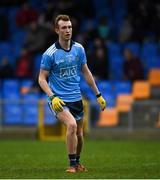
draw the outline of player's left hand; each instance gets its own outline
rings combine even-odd
[[[97,96],[97,101],[100,106],[101,110],[103,111],[106,107],[106,102],[104,98],[103,99],[102,95],[98,97]]]

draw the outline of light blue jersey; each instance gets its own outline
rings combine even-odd
[[[80,83],[81,66],[86,63],[86,55],[83,46],[76,42],[71,41],[71,45],[70,50],[65,50],[60,46],[59,42],[56,42],[45,51],[42,57],[41,64],[41,69],[43,69],[49,71],[48,82],[49,85],[54,94],[61,99],[66,102],[73,102],[78,101],[82,99],[80,90],[79,81]]]

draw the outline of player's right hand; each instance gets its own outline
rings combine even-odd
[[[53,110],[57,113],[63,111],[63,105],[65,105],[65,103],[59,98],[58,97],[54,97],[52,100],[52,104]]]

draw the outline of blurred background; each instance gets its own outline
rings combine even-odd
[[[82,44],[85,48],[88,61],[88,65],[95,78],[97,85],[107,102],[107,107],[105,111],[101,112],[96,102],[95,96],[82,77],[80,84],[84,100],[85,114],[85,131],[90,137],[129,138],[133,137],[160,138],[160,32],[160,0],[105,0],[45,0],[1,0],[0,3],[0,138],[13,138],[54,139],[59,139],[64,138],[64,127],[58,123],[51,113],[46,102],[46,96],[39,87],[37,81],[42,53],[52,44],[58,39],[53,30],[53,18],[59,14],[67,14],[71,17],[73,25],[73,40]]]

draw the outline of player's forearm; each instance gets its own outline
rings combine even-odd
[[[97,87],[94,79],[91,72],[90,71],[89,69],[85,74],[84,72],[84,76],[86,81],[91,88],[95,94],[96,95],[100,93]]]
[[[39,78],[39,84],[42,89],[48,96],[52,96],[53,94],[53,93],[48,85],[47,81],[44,79]]]

